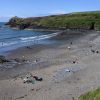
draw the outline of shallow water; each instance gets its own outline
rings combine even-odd
[[[31,45],[36,44],[46,44],[54,42],[55,41],[51,41],[50,38],[58,34],[54,32],[42,32],[38,31],[26,30],[19,30],[10,28],[4,25],[6,23],[0,23],[0,53],[2,53],[6,52],[10,50],[17,49],[19,47]]]

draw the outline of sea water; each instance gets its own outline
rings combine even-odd
[[[19,47],[31,45],[38,44],[50,43],[54,41],[50,41],[49,39],[54,36],[58,34],[54,32],[44,32],[29,30],[23,30],[13,29],[7,26],[5,26],[5,23],[0,22],[0,53],[9,51],[15,49],[19,48]]]

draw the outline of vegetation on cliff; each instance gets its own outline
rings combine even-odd
[[[82,12],[72,13],[60,15],[45,16],[43,17],[37,17],[23,18],[19,18],[15,16],[16,17],[11,18],[7,24],[8,25],[10,25],[10,27],[16,27],[20,29],[30,28],[33,29],[39,29],[37,28],[44,29],[67,29],[74,28],[83,29],[87,29],[100,30],[100,11],[92,11],[90,12]]]

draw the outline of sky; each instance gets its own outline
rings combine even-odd
[[[27,17],[40,16],[59,14],[69,13],[74,12],[87,11],[91,11],[100,10],[100,0],[0,0],[0,21],[8,21],[9,19],[10,18],[14,16],[23,17]]]

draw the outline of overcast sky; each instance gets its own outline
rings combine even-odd
[[[100,10],[100,0],[0,0],[0,21],[8,21],[9,18],[13,16],[26,17],[37,16],[41,16],[55,14],[60,14],[73,12],[86,11],[91,11]]]

